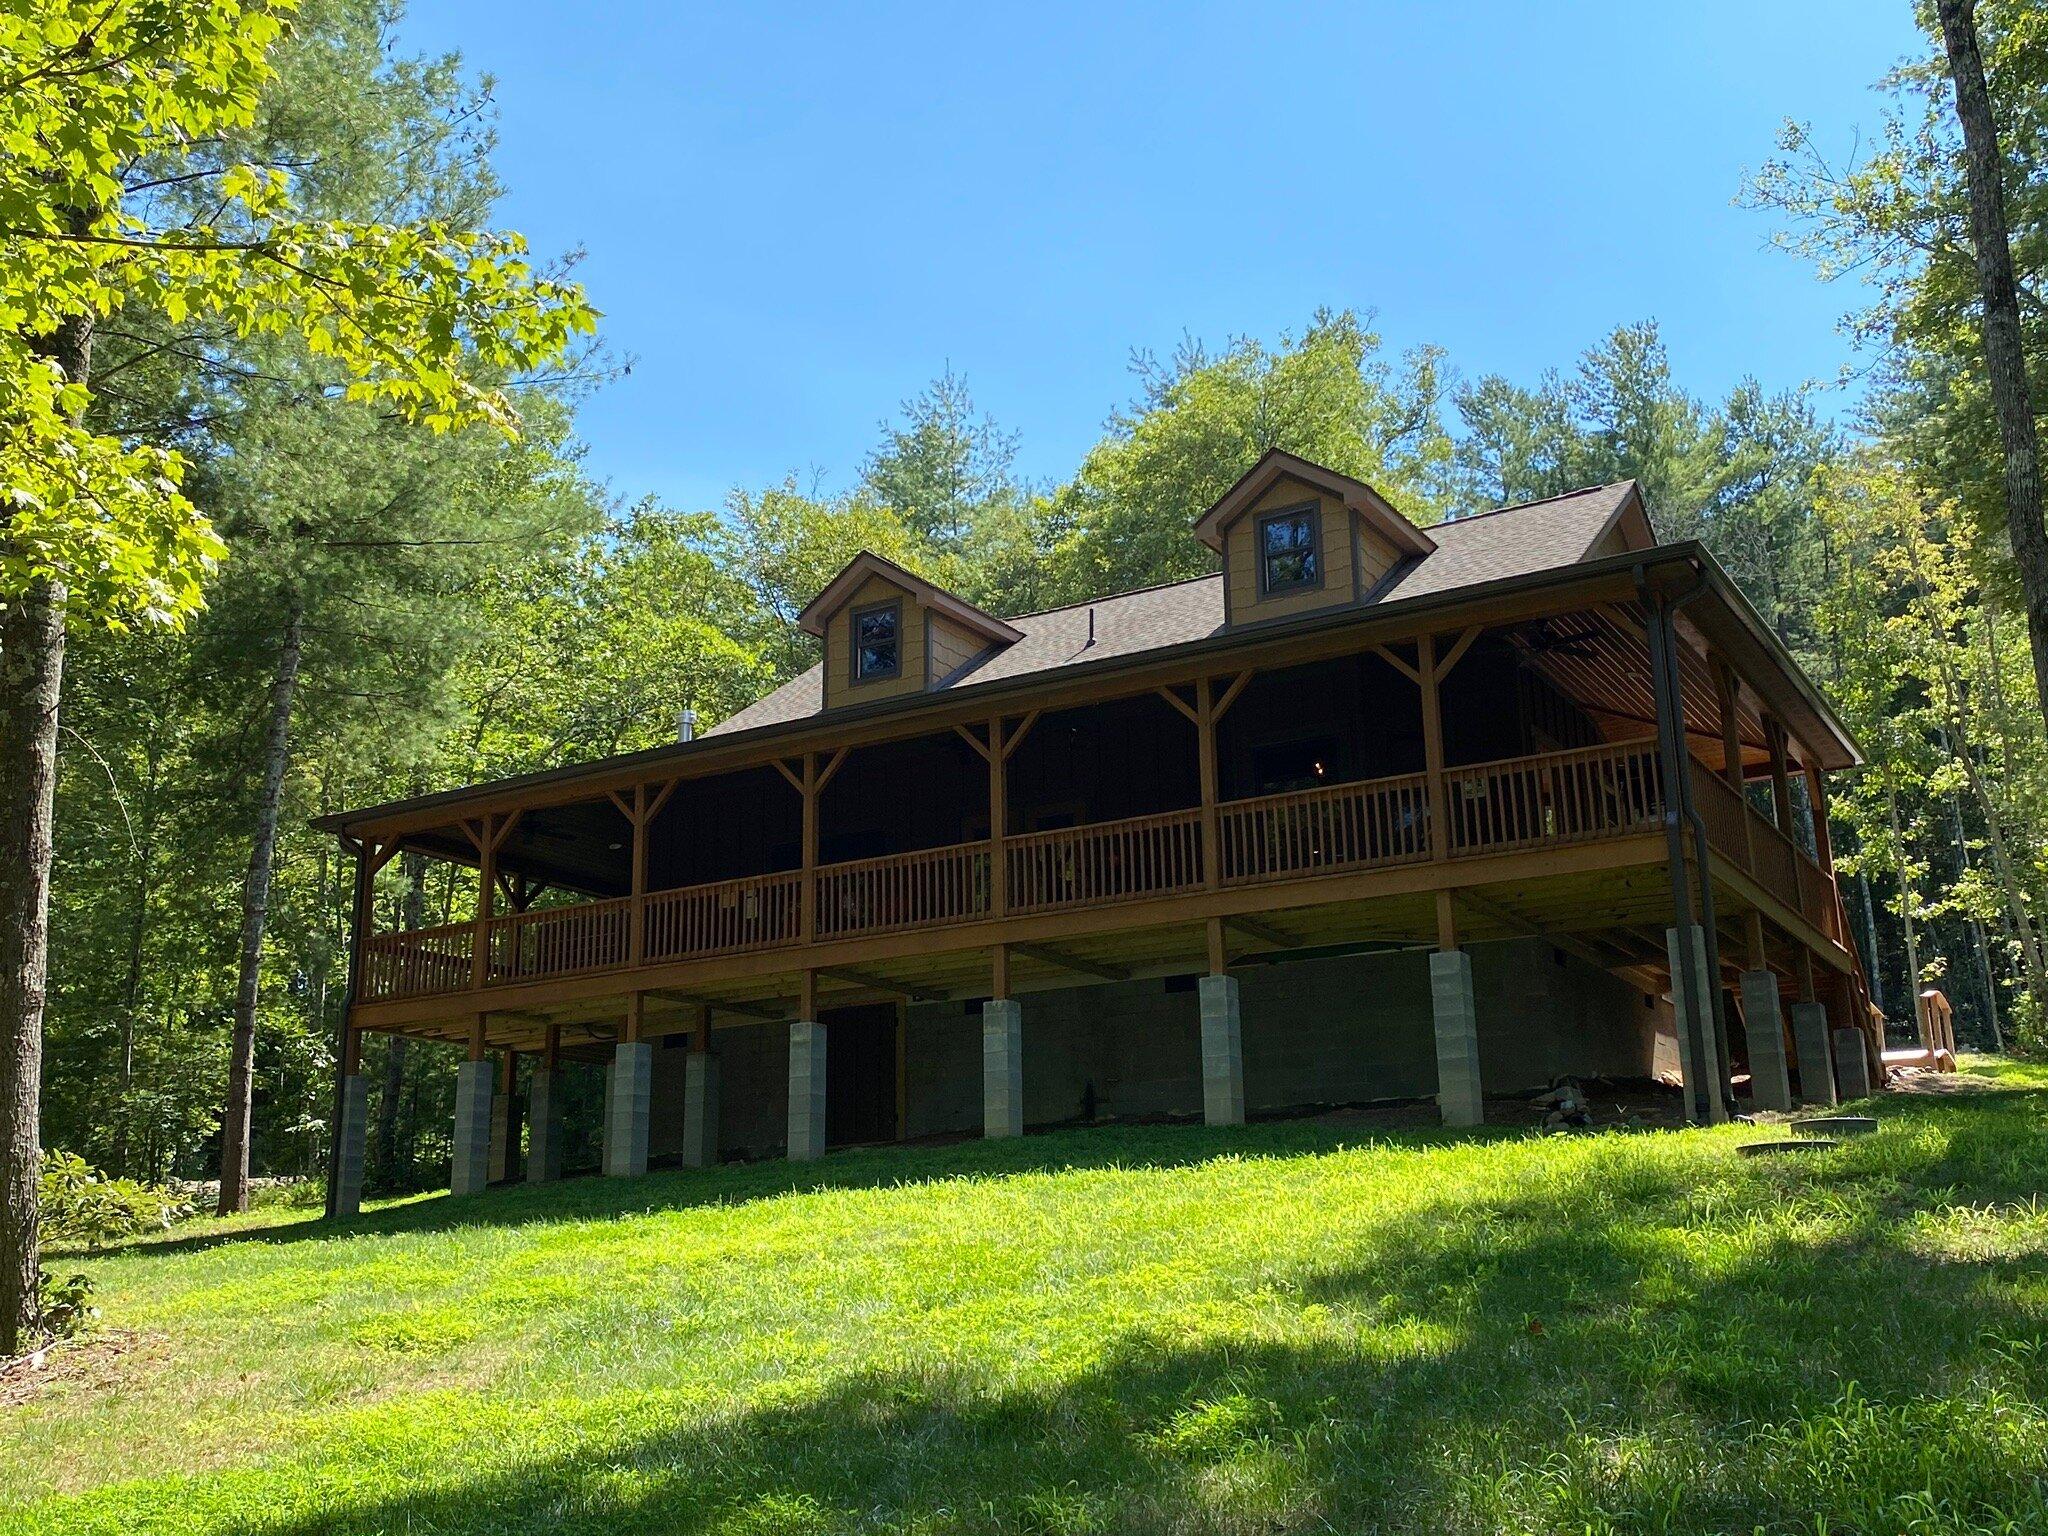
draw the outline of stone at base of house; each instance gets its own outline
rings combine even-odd
[[[1874,1090],[1868,1055],[1862,1034],[1852,1028],[1838,1028],[1833,1031],[1834,1051],[1838,1090],[1842,1101],[1856,1100],[1870,1096]]]
[[[1444,1124],[1455,1128],[1482,1125],[1484,1116],[1477,1029],[1477,1015],[1470,955],[1461,950],[1438,950],[1429,955],[1430,988],[1436,1050],[1439,1110]]]
[[[798,1161],[820,1158],[825,1149],[827,1109],[827,1027],[815,1021],[797,1020],[789,1024],[789,1065],[787,1158]]]
[[[983,1135],[991,1140],[1013,1137],[1023,1134],[1022,1006],[1014,999],[991,999],[983,1004]]]
[[[1788,1112],[1792,1107],[1790,1076],[1785,1050],[1785,1023],[1781,995],[1776,975],[1766,969],[1743,971],[1739,982],[1751,1085],[1751,1097],[1755,1109]]]
[[[558,1069],[536,1068],[529,1080],[528,1103],[528,1142],[526,1178],[529,1183],[551,1182],[560,1178],[563,1159],[563,1130],[560,1097],[561,1083]]]
[[[620,1042],[616,1048],[609,1090],[603,1152],[606,1175],[634,1178],[647,1172],[651,1109],[653,1046],[646,1042]]]
[[[1207,974],[1198,980],[1204,1119],[1208,1125],[1242,1125],[1245,1120],[1245,1098],[1242,1047],[1240,990],[1237,978],[1226,974]]]
[[[451,1173],[451,1192],[459,1196],[479,1192],[488,1185],[491,1150],[491,1133],[496,1066],[489,1061],[471,1060],[458,1064]]]
[[[368,1108],[368,1086],[366,1077],[358,1073],[343,1078],[341,1116],[337,1142],[336,1215],[352,1216],[360,1212],[364,1190]]]
[[[1838,1102],[1830,1042],[1830,1030],[1823,1005],[1812,1000],[1792,1003],[1790,1011],[1800,1078],[1800,1101],[1807,1105],[1832,1106]]]
[[[718,1162],[719,1066],[717,1058],[706,1051],[691,1050],[685,1065],[681,1159],[686,1167],[714,1166]]]

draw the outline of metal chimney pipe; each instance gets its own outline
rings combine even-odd
[[[677,719],[677,740],[682,743],[688,743],[694,739],[697,720],[697,715],[693,707],[686,705],[679,712]]]

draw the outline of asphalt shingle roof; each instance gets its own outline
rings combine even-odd
[[[1223,581],[1219,573],[1007,620],[1023,634],[1017,642],[988,651],[934,687],[936,691],[1076,667],[1207,638],[1224,628]],[[1582,561],[1629,496],[1633,482],[1622,482],[1442,523],[1426,529],[1437,548],[1400,571],[1376,602],[1413,598],[1562,567]],[[815,666],[706,732],[719,734],[785,723],[823,711],[822,666]],[[1358,611],[1349,606],[1331,611],[1334,616]]]

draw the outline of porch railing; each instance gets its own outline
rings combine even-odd
[[[656,892],[645,897],[645,958],[650,961],[750,952],[795,942],[800,937],[803,876],[797,871],[738,879]]]
[[[1226,803],[1219,808],[1222,879],[1227,884],[1255,884],[1296,876],[1423,860],[1431,857],[1427,776],[1415,774],[1312,789]]]
[[[1197,889],[1203,884],[1200,811],[1186,810],[1017,836],[1005,839],[1009,910],[1014,914],[1094,906]]]
[[[1663,812],[1662,781],[1654,743],[1632,742],[1457,767],[1444,774],[1444,856],[1456,859],[1654,831]],[[1429,778],[1419,773],[1227,802],[1217,807],[1218,884],[1243,887],[1432,858]],[[1185,893],[1204,888],[1202,812],[1192,809],[1005,838],[1006,912],[1025,915]],[[980,841],[822,866],[815,871],[815,936],[826,941],[956,924],[993,917],[994,847]],[[803,941],[804,874],[792,871],[653,892],[639,899],[642,963],[794,947]],[[625,967],[634,962],[634,898],[614,899],[492,918],[486,926],[489,981],[499,983]],[[1724,781],[1694,760],[1696,798],[1713,847],[1830,934],[1837,927],[1827,876]],[[464,991],[472,986],[474,926],[373,935],[362,944],[361,998],[383,1000]]]

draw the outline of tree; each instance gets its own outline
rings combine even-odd
[[[1982,303],[1982,343],[1992,405],[1999,431],[2008,532],[2025,600],[2039,709],[2048,722],[2048,525],[2044,525],[2039,446],[2027,370],[2003,187],[2004,163],[1977,34],[1974,0],[1938,0],[1937,8],[1953,81],[1955,107],[1963,138],[1971,233]]]
[[[512,433],[519,418],[495,379],[541,365],[595,322],[578,289],[533,272],[519,239],[431,220],[395,223],[305,217],[288,170],[229,161],[210,152],[250,124],[290,5],[249,6],[229,0],[44,0],[0,19],[0,379],[0,466],[11,494],[0,559],[0,939],[0,1354],[15,1352],[40,1326],[35,1180],[59,695],[68,618],[123,624],[174,624],[195,609],[222,544],[179,487],[185,463],[174,447],[128,441],[88,426],[95,324],[127,304],[157,308],[173,323],[208,314],[237,336],[296,334],[345,379],[345,394],[437,431],[480,422]],[[205,183],[206,213],[171,225],[155,220],[151,192]]]

